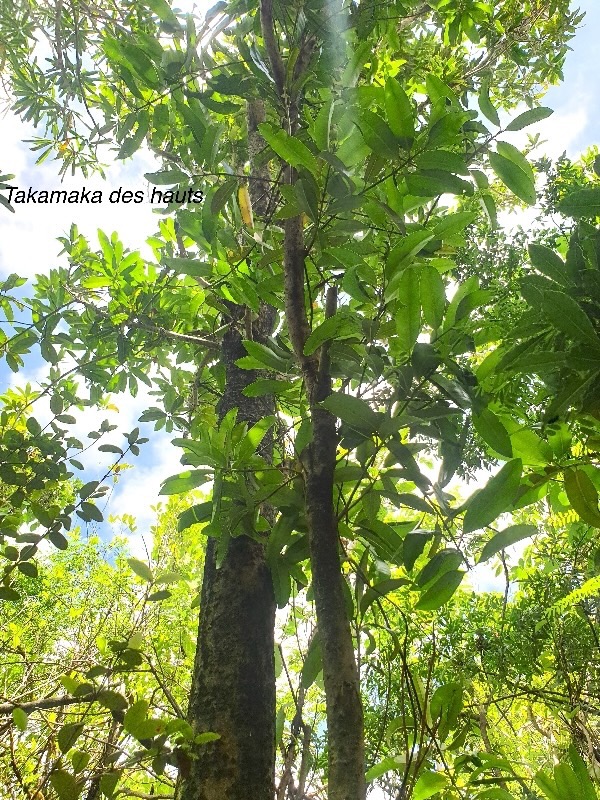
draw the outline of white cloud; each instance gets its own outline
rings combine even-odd
[[[35,166],[35,156],[21,140],[33,137],[34,129],[8,113],[0,121],[0,139],[3,144],[1,171],[16,175],[11,184],[22,189],[73,190],[89,189],[102,191],[103,202],[99,204],[27,203],[13,203],[14,215],[0,207],[0,274],[16,273],[25,277],[47,272],[59,263],[58,254],[62,248],[56,237],[68,235],[71,224],[75,223],[94,249],[98,248],[97,229],[101,229],[109,235],[116,230],[125,245],[131,250],[140,249],[145,257],[152,258],[152,252],[144,241],[157,228],[158,218],[147,199],[144,173],[158,170],[158,161],[146,150],[141,150],[125,163],[112,161],[106,172],[106,182],[98,174],[88,177],[67,175],[62,182],[58,176],[58,163],[50,160]],[[134,191],[144,189],[145,198],[143,203],[109,203],[109,194],[120,187]]]
[[[537,126],[532,128],[533,132],[539,130],[542,140],[546,140],[545,144],[540,146],[538,151],[554,159],[559,157],[565,150],[570,158],[577,158],[580,154],[580,150],[574,145],[589,124],[589,112],[583,97],[575,97],[566,109],[562,109],[556,112]]]
[[[165,503],[168,498],[161,498],[159,494],[160,486],[164,479],[185,469],[180,462],[182,450],[170,444],[171,436],[162,432],[152,434],[151,443],[141,446],[146,448],[143,461],[136,469],[123,473],[106,507],[106,514],[116,515],[129,514],[136,517],[138,533],[144,535],[148,542],[150,539],[149,530],[156,520],[156,512],[151,508],[163,499]]]

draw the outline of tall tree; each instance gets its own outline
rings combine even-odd
[[[223,797],[240,800],[249,796],[262,800],[271,800],[274,790],[275,748],[275,678],[274,655],[275,599],[272,581],[266,558],[265,540],[274,517],[267,503],[259,511],[267,526],[261,539],[240,535],[230,537],[228,529],[220,531],[227,544],[218,546],[215,538],[209,539],[203,576],[198,639],[188,712],[189,719],[198,730],[217,731],[221,737],[209,746],[201,745],[193,752],[189,767],[184,773],[181,792],[181,800],[216,800]],[[227,300],[222,322],[226,329],[221,342],[220,361],[225,373],[223,393],[218,406],[218,418],[222,425],[228,414],[258,430],[275,411],[272,394],[249,398],[243,391],[266,374],[264,370],[244,370],[236,362],[245,356],[244,338],[265,347],[274,330],[275,310],[269,303],[261,302],[252,320],[248,308]],[[268,168],[257,163],[262,143],[257,127],[264,121],[264,104],[258,98],[248,102],[247,121],[250,191],[242,184],[258,222],[268,214],[270,177]],[[259,450],[268,463],[273,459],[273,438],[268,432]]]
[[[84,99],[90,127],[83,133],[84,117],[44,107],[32,86],[44,77],[36,66],[11,61],[20,110],[34,119],[46,114],[55,125],[46,151],[58,144],[65,165],[84,166],[102,136],[115,136],[119,159],[132,155],[144,142],[164,160],[162,169],[146,176],[169,216],[153,241],[158,265],[125,253],[117,238],[101,235],[101,253],[94,253],[75,229],[62,241],[71,265],[38,282],[38,302],[59,305],[57,291],[68,298],[68,340],[39,323],[34,336],[75,359],[95,392],[135,390],[140,380],[158,389],[162,404],[141,417],[186,432],[178,441],[189,470],[164,484],[165,493],[194,488],[213,470],[212,503],[189,509],[181,525],[204,522],[209,540],[190,716],[199,734],[213,732],[221,737],[208,745],[201,739],[190,763],[183,765],[182,798],[270,797],[273,780],[273,592],[280,607],[308,578],[298,566],[309,555],[327,705],[330,800],[360,800],[365,796],[362,709],[355,651],[363,631],[352,633],[351,568],[361,577],[371,562],[403,563],[404,540],[419,554],[428,542],[429,570],[416,585],[415,610],[430,611],[446,602],[462,581],[467,556],[456,546],[510,508],[520,484],[523,462],[512,456],[481,497],[462,507],[444,490],[464,458],[465,433],[471,411],[488,437],[496,431],[468,359],[486,339],[477,310],[488,298],[474,277],[462,283],[449,303],[443,275],[454,266],[449,256],[477,215],[466,207],[475,197],[493,219],[496,205],[487,175],[494,173],[521,202],[535,203],[534,175],[525,157],[502,136],[497,106],[510,107],[557,73],[575,20],[566,3],[491,6],[461,3],[356,5],[315,2],[292,7],[263,2],[215,7],[201,31],[161,2],[116,17],[87,8],[91,31],[82,33],[82,19],[56,12],[57,29],[76,55],[70,61],[54,37],[56,69],[74,77],[65,94]],[[426,476],[417,456],[423,444],[442,453],[442,468],[436,481]],[[85,40],[101,48],[100,77],[84,73],[80,57]],[[548,109],[531,108],[505,128],[517,131],[548,115]],[[433,529],[422,537],[417,516],[406,518],[406,508],[427,515]],[[441,206],[443,195],[455,195],[457,208]],[[470,108],[476,94],[484,120]],[[402,511],[390,517],[390,502]]]

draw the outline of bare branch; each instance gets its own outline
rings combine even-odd
[[[94,693],[90,693],[79,697],[73,697],[67,696],[44,698],[39,700],[22,703],[23,702],[11,702],[0,705],[0,716],[6,716],[11,715],[14,709],[18,708],[28,713],[36,711],[62,707],[76,704],[93,702],[98,699],[98,695]]]

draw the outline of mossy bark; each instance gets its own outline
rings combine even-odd
[[[216,539],[208,539],[201,599],[199,631],[188,716],[196,732],[211,731],[219,734],[220,740],[194,747],[192,760],[182,782],[179,800],[273,800],[274,790],[275,690],[274,665],[274,632],[275,606],[271,574],[265,559],[264,545],[246,536],[231,538],[226,555],[220,567],[216,567]],[[248,398],[241,394],[244,387],[257,378],[256,373],[239,369],[234,362],[246,354],[240,333],[233,327],[224,339],[222,353],[227,373],[225,393],[219,408],[220,418],[232,408],[238,407],[238,421],[244,420],[252,424],[272,412],[272,400],[268,398]]]
[[[266,561],[264,543],[243,535],[231,538],[223,563],[217,568],[216,539],[208,540],[202,588],[199,629],[188,715],[196,733],[207,731],[219,734],[219,740],[194,747],[191,759],[180,782],[179,800],[274,800],[275,741],[275,679],[274,646],[275,604],[271,573]],[[257,371],[239,369],[235,362],[247,354],[242,341],[249,336],[257,341],[265,341],[272,333],[275,320],[275,309],[263,303],[257,317],[251,320],[247,309],[228,303],[229,314],[225,321],[229,327],[222,340],[221,357],[226,372],[224,391],[218,409],[219,419],[236,407],[238,422],[245,421],[250,426],[274,412],[273,396],[249,398],[243,394],[244,388],[261,376]],[[255,215],[262,216],[267,212],[270,196],[270,179],[267,166],[254,168],[248,184]],[[248,104],[248,144],[251,163],[264,144],[256,129],[265,118],[264,104],[257,99]],[[273,440],[269,435],[262,441],[261,454],[270,459]],[[262,513],[269,518],[267,507]]]

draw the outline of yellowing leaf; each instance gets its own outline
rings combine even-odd
[[[244,224],[251,228],[254,228],[253,214],[251,200],[247,185],[243,185],[238,188],[238,200],[242,217]]]

